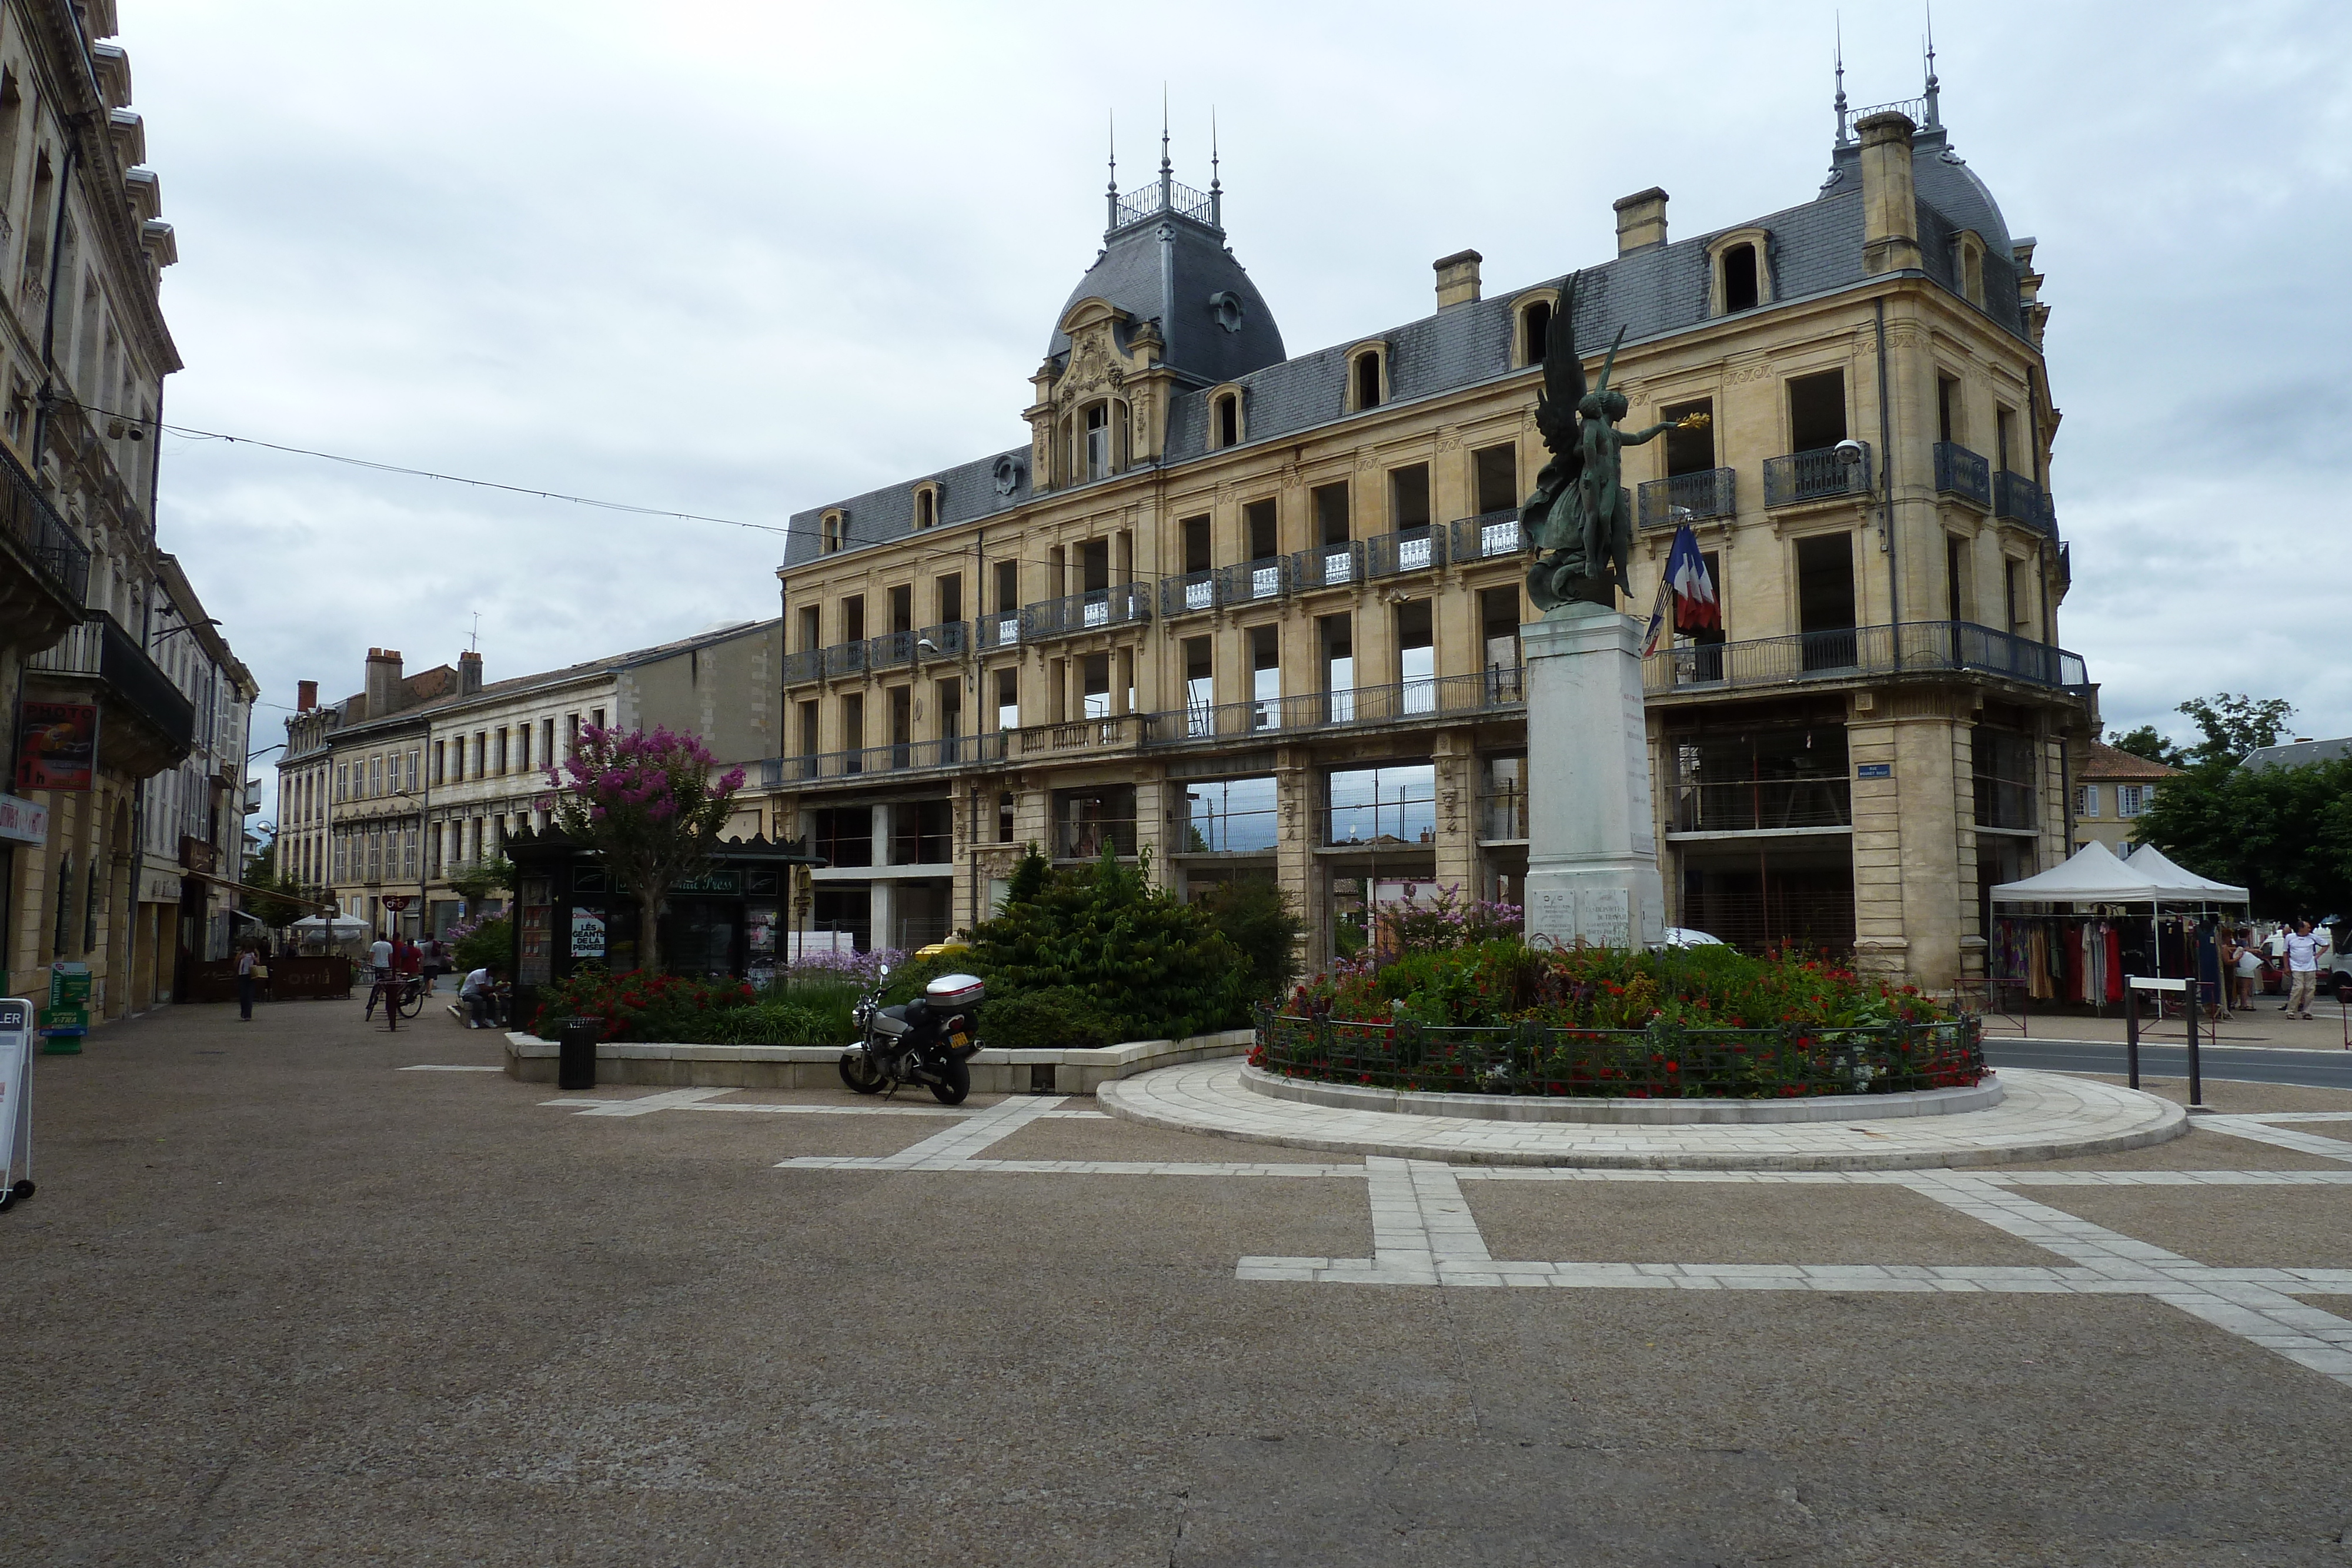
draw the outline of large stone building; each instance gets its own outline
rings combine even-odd
[[[1532,419],[1545,329],[1564,278],[1486,293],[1475,251],[1437,261],[1433,313],[1295,357],[1226,240],[1222,192],[1178,185],[1165,158],[1155,183],[1109,202],[1103,249],[1052,323],[1018,446],[795,515],[785,557],[787,739],[771,831],[812,834],[824,855],[816,920],[900,946],[978,916],[1026,842],[1066,861],[1147,849],[1174,885],[1270,875],[1298,894],[1318,958],[1374,903],[1435,883],[1512,899],[1526,870],[1528,785],[1517,630],[1528,616],[1517,509],[1545,456]],[[1647,612],[1675,526],[1691,523],[1723,590],[1722,632],[1659,649],[1645,664],[1653,787],[1672,921],[1756,946],[1789,939],[1855,950],[1866,965],[1939,988],[1981,967],[1984,888],[2061,859],[2069,841],[2068,742],[2095,732],[2083,664],[2057,648],[2057,612],[2070,573],[2045,488],[2054,428],[2032,250],[1948,141],[1932,78],[1922,100],[1839,117],[1828,180],[1801,203],[1670,242],[1662,189],[1616,203],[1617,255],[1583,269],[1574,329],[1594,358],[1622,330],[1614,382],[1633,403],[1624,429],[1702,412],[1712,423],[1627,451],[1640,527],[1629,612]]]
[[[457,663],[407,675],[398,650],[369,649],[362,691],[321,706],[315,681],[301,681],[279,770],[278,854],[282,869],[381,933],[444,933],[462,911],[452,877],[499,855],[510,833],[546,827],[552,796],[544,773],[551,760],[568,755],[583,726],[690,729],[724,758],[756,762],[777,750],[773,703],[779,652],[777,622],[725,625],[676,642],[531,675],[485,685],[479,653],[462,653]],[[731,827],[734,836],[753,836],[759,815],[749,810]],[[387,896],[411,900],[395,920],[383,905]]]
[[[113,0],[7,0],[0,7],[0,686],[16,720],[0,747],[0,967],[8,991],[41,991],[43,969],[56,961],[89,965],[95,1017],[114,1018],[165,993],[178,965],[181,928],[146,904],[198,909],[196,946],[212,945],[214,898],[171,872],[218,875],[242,837],[242,713],[236,662],[215,633],[180,637],[183,579],[156,542],[154,508],[163,379],[181,365],[158,298],[161,272],[177,255],[131,100],[130,61],[116,45]],[[95,756],[88,788],[40,787],[36,780],[80,778],[39,760],[46,747],[73,747],[83,713],[95,709]],[[142,785],[184,768],[201,746],[202,781],[156,791]],[[160,882],[149,883],[143,853],[167,857]],[[58,716],[28,742],[29,720]],[[165,810],[176,832],[147,817]]]

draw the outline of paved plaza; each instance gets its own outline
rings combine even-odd
[[[0,1512],[0,1559],[30,1563],[646,1563],[2345,1564],[2352,1495],[2341,1453],[2352,1393],[2352,1092],[2213,1081],[2185,1136],[2105,1154],[1942,1168],[1677,1169],[1464,1164],[1254,1144],[1116,1117],[1079,1096],[867,1101],[844,1092],[610,1087],[567,1095],[498,1073],[497,1038],[434,1019],[390,1035],[342,1003],[180,1009],[103,1030],[83,1054],[37,1063],[38,1196],[0,1218],[8,1341],[10,1505]]]

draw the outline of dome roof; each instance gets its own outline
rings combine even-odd
[[[1065,302],[1049,341],[1046,357],[1058,360],[1072,347],[1060,324],[1078,300],[1098,296],[1139,320],[1157,320],[1164,344],[1164,362],[1208,385],[1225,382],[1286,359],[1281,334],[1262,297],[1224,243],[1223,231],[1205,218],[1215,210],[1202,197],[1196,217],[1181,204],[1159,205],[1160,187],[1151,187],[1144,197],[1124,198],[1118,211],[1128,221],[1107,235],[1103,251]],[[1178,200],[1199,194],[1172,185]]]

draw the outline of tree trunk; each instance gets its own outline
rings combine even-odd
[[[658,893],[647,889],[639,894],[639,909],[640,920],[638,969],[649,975],[658,973],[660,968],[658,944],[658,915],[662,899]]]

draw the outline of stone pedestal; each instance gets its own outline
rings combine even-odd
[[[1521,630],[1528,705],[1529,832],[1524,928],[1528,939],[1612,946],[1654,946],[1664,941],[1664,888],[1657,862],[1643,695],[1640,621],[1598,605],[1578,603],[1559,607]]]

